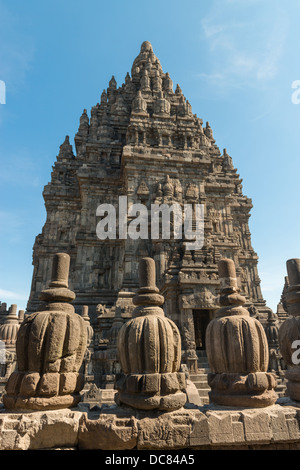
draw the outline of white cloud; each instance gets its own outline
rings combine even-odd
[[[284,9],[278,5],[268,4],[251,0],[246,1],[225,0],[221,2],[215,0],[212,4],[210,11],[201,21],[203,36],[207,44],[210,60],[210,70],[202,71],[196,76],[210,81],[215,85],[222,87],[264,86],[267,82],[274,79],[277,75],[284,50],[289,24],[288,16]],[[268,9],[262,9],[262,5],[269,5]],[[269,15],[265,16],[267,11]]]
[[[5,298],[5,300],[11,300],[15,301],[19,300],[24,301],[28,300],[28,296],[24,294],[17,293],[12,291],[1,289],[0,290],[0,300],[3,301],[2,299]]]

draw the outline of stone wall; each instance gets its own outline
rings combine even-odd
[[[252,450],[300,449],[300,407],[297,403],[281,398],[275,405],[261,409],[233,409],[211,405],[202,407],[187,405],[179,410],[170,413],[137,411],[130,408],[113,406],[103,406],[101,410],[95,406],[91,411],[81,406],[74,409],[56,410],[21,413],[8,413],[2,409],[0,413],[0,450],[74,449],[81,450],[137,450],[166,451],[183,450],[189,453],[200,450]]]

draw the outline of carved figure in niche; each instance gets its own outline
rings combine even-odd
[[[174,189],[174,196],[177,201],[181,202],[182,200],[183,195],[182,197],[183,190],[182,192],[182,187],[179,181],[176,181]]]
[[[188,187],[186,191],[186,199],[189,200],[194,200],[198,199],[199,194],[199,190],[196,184],[192,183],[189,183]]]
[[[249,311],[251,317],[258,319],[259,319],[259,314],[258,310],[253,303],[252,305],[248,307],[248,311]]]
[[[214,232],[220,232],[220,212],[214,208],[213,207],[209,209],[209,214],[208,214],[212,222]]]
[[[107,309],[106,311],[105,305],[99,304],[96,306],[96,310],[97,318],[98,318],[106,314],[107,314]]]
[[[142,197],[143,196],[148,196],[149,194],[149,190],[147,185],[145,181],[143,179],[137,189],[137,195]]]
[[[174,187],[172,182],[169,176],[170,175],[166,175],[165,181],[163,185],[163,191],[164,197],[168,199],[173,197],[174,191]]]

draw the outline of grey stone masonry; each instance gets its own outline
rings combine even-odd
[[[184,449],[192,451],[199,450],[217,450],[222,449],[239,450],[256,449],[277,450],[300,449],[300,406],[286,399],[280,399],[277,404],[263,409],[234,409],[225,407],[209,406],[196,407],[187,405],[179,410],[168,413],[158,412],[149,412],[114,406],[103,406],[100,411],[95,408],[90,410],[77,408],[73,409],[42,411],[28,413],[16,413],[0,411],[0,450],[74,449],[85,450],[161,450],[173,450]]]

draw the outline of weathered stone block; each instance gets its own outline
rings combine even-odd
[[[165,411],[171,411],[175,409],[180,409],[186,402],[186,394],[182,392],[176,392],[178,393],[170,394],[165,396],[161,396],[159,409]]]
[[[70,393],[74,393],[73,392],[76,388],[77,381],[78,377],[78,374],[73,372],[74,373],[71,372],[67,373],[61,373],[60,376],[59,392],[62,396],[63,395]]]
[[[269,424],[269,417],[267,412],[261,411],[244,411],[242,415],[245,433],[245,441],[254,443],[264,441],[268,442],[272,439],[272,435]]]
[[[240,413],[231,413],[232,418],[232,422],[233,432],[234,441],[236,444],[245,442],[244,430],[244,426],[242,421]]]
[[[24,373],[23,373],[16,371],[14,372],[13,372],[9,378],[9,380],[6,385],[5,389],[6,389],[7,394],[12,395],[16,393],[17,390],[18,392],[21,382],[22,382]]]
[[[255,373],[251,373],[249,374],[247,379],[250,389],[257,391],[264,391],[269,388],[269,382],[267,374],[263,372],[257,372]]]
[[[117,390],[121,391],[125,390],[126,384],[126,375],[122,373],[118,373],[120,374],[116,374],[115,381],[115,386]]]
[[[50,373],[46,373],[41,377],[40,386],[40,395],[43,396],[53,396],[58,394],[59,390],[60,374],[58,373],[54,373],[48,372]]]
[[[26,396],[34,396],[36,392],[37,385],[40,379],[40,374],[37,372],[31,372],[33,373],[28,373],[24,374],[21,384],[20,389],[20,394],[22,394]]]
[[[3,418],[3,422],[0,426],[0,450],[28,450],[62,448],[76,448],[78,440],[79,426],[82,417],[82,413],[78,411],[63,410],[55,411],[45,411],[47,412],[17,413],[0,413]]]
[[[159,373],[154,373],[156,374],[147,374],[143,375],[142,380],[142,386],[141,388],[143,392],[150,393],[158,393],[160,390],[160,379],[161,377]]]
[[[177,372],[177,378],[180,390],[185,390],[187,385],[186,381],[186,377],[184,372]]]
[[[168,373],[166,374],[161,374],[161,390],[162,394],[166,394],[173,393],[177,392],[180,388],[178,381],[177,374],[173,373]]]
[[[212,413],[208,413],[208,417],[209,437],[212,444],[225,443],[234,443],[234,437],[232,421],[231,415],[226,413],[210,412]]]
[[[83,389],[85,381],[85,377],[84,374],[80,373],[76,373],[77,377],[76,386],[74,390],[75,393],[78,393]]]
[[[289,432],[287,424],[286,416],[283,412],[279,411],[269,414],[270,422],[270,427],[272,430],[273,440],[276,441],[280,442],[281,441],[285,441],[289,439]]]
[[[138,393],[141,389],[141,384],[143,379],[143,375],[141,374],[134,374],[136,375],[130,374],[132,375],[128,375],[126,381],[126,388],[128,392],[134,393]]]
[[[79,436],[78,437],[78,446],[80,450],[94,450],[98,449],[109,450],[125,450],[133,449],[137,444],[137,428],[136,419],[132,416],[123,416],[118,414],[116,415],[100,415],[95,419],[90,419],[84,415],[82,416]]]
[[[200,413],[195,411],[195,418],[192,423],[190,438],[190,446],[203,446],[210,444],[209,431],[209,427],[208,420],[205,414]]]

